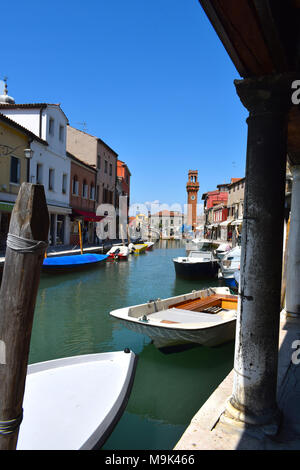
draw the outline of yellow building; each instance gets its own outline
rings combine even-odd
[[[48,144],[20,125],[0,113],[0,251],[4,249],[9,226],[11,212],[22,182],[28,181],[30,158],[30,150],[32,141],[37,140],[46,145]]]

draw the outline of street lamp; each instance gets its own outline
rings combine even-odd
[[[30,159],[32,159],[34,153],[32,149],[28,148],[26,149],[24,149],[24,153],[27,160],[27,182],[30,182]]]

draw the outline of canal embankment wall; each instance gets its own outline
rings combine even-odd
[[[281,314],[279,342],[277,401],[281,416],[278,432],[274,435],[269,434],[267,429],[244,425],[240,422],[226,419],[225,410],[233,389],[234,371],[232,370],[192,419],[190,424],[176,445],[174,450],[300,450],[300,354],[296,349],[300,344],[300,319],[287,316],[284,310]]]

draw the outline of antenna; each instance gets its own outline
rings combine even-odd
[[[84,120],[83,122],[78,122],[75,124],[82,126],[82,130],[85,132],[87,132],[87,124]]]

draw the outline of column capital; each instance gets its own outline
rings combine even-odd
[[[294,90],[292,88],[292,83],[296,78],[295,74],[278,74],[274,75],[271,75],[240,80],[234,80],[234,84],[238,95],[243,105],[249,110],[250,116],[272,114],[285,114],[292,105],[292,94]]]

